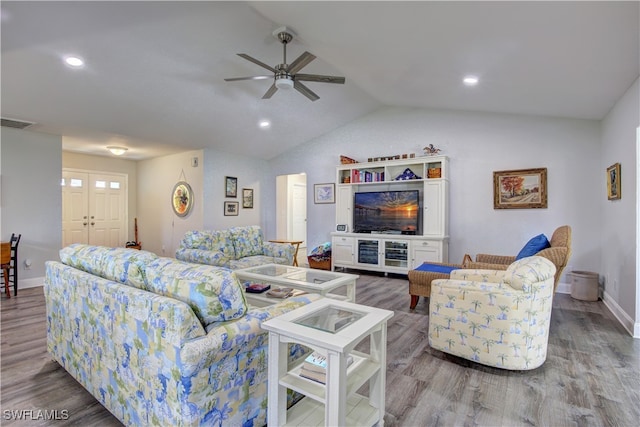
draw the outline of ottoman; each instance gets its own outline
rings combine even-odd
[[[430,296],[431,284],[432,281],[438,279],[448,279],[452,270],[464,268],[462,264],[458,264],[432,263],[424,263],[416,269],[408,271],[409,287],[409,293],[411,296],[410,309],[414,310],[419,300],[419,296],[428,297]]]

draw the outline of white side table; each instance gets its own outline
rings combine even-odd
[[[324,298],[263,323],[262,327],[269,331],[268,412],[268,425],[274,426],[289,425],[317,425],[334,426],[359,425],[384,425],[386,369],[386,323],[393,315],[392,311],[385,310],[333,299]],[[288,343],[299,343],[312,348],[327,357],[326,385],[301,377],[299,373],[304,357],[288,367]],[[287,387],[308,396],[287,411],[286,404],[286,391]],[[369,353],[354,351],[355,346],[366,337],[370,337]],[[367,380],[369,383],[369,398],[360,396],[355,393]],[[347,358],[350,354],[354,360],[347,368]]]

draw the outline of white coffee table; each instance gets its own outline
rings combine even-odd
[[[259,266],[236,270],[236,275],[242,282],[248,281],[292,288],[298,290],[320,294],[327,297],[355,302],[356,294],[356,282],[358,275],[321,270],[275,264],[267,264]],[[247,293],[246,296],[250,303],[272,304],[278,302],[278,298],[270,298],[263,294]],[[346,295],[339,295],[332,293],[336,288],[346,287]]]
[[[333,299],[324,298],[285,314],[264,322],[261,327],[269,332],[268,409],[268,425],[341,426],[354,425],[384,426],[386,367],[386,332],[387,322],[394,312]],[[299,373],[304,357],[288,367],[288,343],[299,343],[312,348],[327,357],[326,385],[301,377]],[[287,388],[300,392],[307,396],[287,411]],[[369,353],[354,351],[355,346],[368,336],[370,340]],[[368,381],[369,383],[369,397],[364,397],[354,393]],[[347,368],[347,358],[350,354],[354,361]]]

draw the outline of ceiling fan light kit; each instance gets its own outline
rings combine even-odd
[[[345,84],[345,77],[331,76],[308,74],[296,74],[317,57],[306,51],[302,54],[290,64],[287,63],[286,52],[286,46],[293,38],[295,34],[288,27],[280,27],[271,34],[283,44],[283,62],[273,67],[270,66],[244,53],[240,53],[237,55],[272,72],[274,81],[272,85],[263,96],[262,99],[269,99],[280,89],[288,90],[293,88],[305,96],[312,101],[319,99],[319,96],[301,82],[304,81],[310,81],[324,83],[328,83]],[[228,78],[224,81],[257,80],[271,78],[271,76],[253,76],[247,77]]]

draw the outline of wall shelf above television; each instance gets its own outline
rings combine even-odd
[[[423,157],[376,162],[343,164],[336,167],[336,224],[345,225],[347,233],[334,233],[332,239],[345,238],[379,239],[385,242],[390,238],[411,241],[411,256],[402,267],[393,267],[382,261],[375,267],[365,263],[337,261],[336,266],[353,268],[370,267],[365,269],[394,272],[404,272],[423,261],[440,262],[448,262],[448,158],[444,156],[427,156]],[[415,233],[403,230],[408,226],[403,223],[403,228],[389,227],[387,223],[381,223],[380,232],[376,232],[375,225],[371,226],[367,220],[362,221],[362,211],[359,216],[353,215],[363,209],[371,209],[360,202],[357,206],[354,200],[365,193],[389,194],[418,192],[418,205],[419,213]],[[418,245],[438,249],[427,251],[418,249]],[[354,259],[356,259],[355,242],[352,246]]]
[[[355,163],[338,166],[337,179],[337,184],[352,184],[356,185],[372,183],[389,182],[421,181],[432,179],[447,179],[448,158],[444,156],[426,156],[416,158],[364,163]]]

